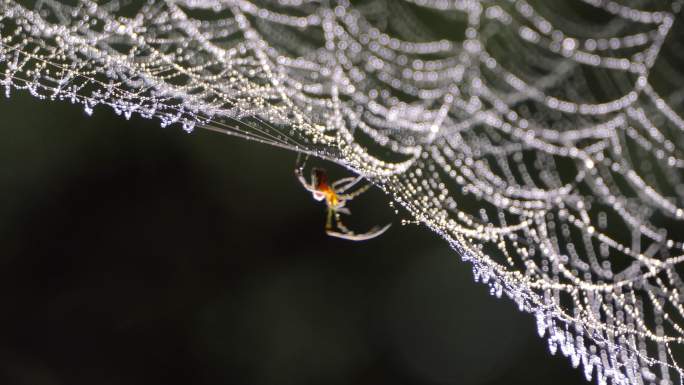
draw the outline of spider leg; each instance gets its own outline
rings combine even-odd
[[[300,169],[300,170],[304,168],[309,157],[309,155],[307,154],[299,153],[297,154],[296,163],[296,168]]]
[[[333,189],[338,193],[343,193],[347,190],[355,185],[363,179],[362,175],[357,177],[349,177],[343,178],[338,180],[332,184]]]
[[[338,228],[344,233],[353,235],[354,233],[346,227],[343,223],[339,214],[337,213],[335,213],[335,221],[337,225]]]
[[[350,200],[360,195],[369,189],[369,188],[373,185],[369,183],[354,191],[342,194],[338,194],[338,196],[342,199],[346,200]]]
[[[342,222],[339,214],[335,212],[334,215],[335,222],[339,231],[335,231],[331,226],[330,228],[326,227],[326,233],[330,236],[348,240],[357,241],[361,241],[371,239],[376,237],[384,233],[391,225],[391,223],[381,228],[377,226],[373,227],[372,229],[365,233],[360,234],[356,234],[352,231],[347,228]],[[333,218],[329,214],[329,218]]]
[[[297,157],[296,164],[294,172],[299,181],[305,189],[312,193],[317,190],[308,182],[304,176],[304,168],[308,159],[308,155],[303,156],[300,152]]]
[[[333,230],[333,217],[335,214],[332,208],[328,208],[326,218],[325,230],[327,234],[328,233]]]
[[[330,230],[326,231],[327,235],[347,240],[356,241],[363,241],[367,240],[372,239],[381,235],[391,226],[391,223],[381,228],[375,227],[368,232],[361,234],[347,233]]]
[[[375,226],[365,233],[356,235],[354,240],[358,240],[359,241],[371,239],[377,237],[381,235],[385,232],[391,227],[391,223],[382,227],[378,226]]]
[[[330,236],[345,239],[351,240],[355,235],[352,231],[349,230],[342,222],[338,213],[329,210],[328,215],[328,222],[329,226],[326,226],[326,234]],[[339,231],[335,230],[332,225],[333,215],[335,220],[335,224]]]

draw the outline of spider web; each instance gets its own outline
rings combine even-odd
[[[552,354],[559,352],[600,384],[682,384],[681,354],[684,343],[681,266],[684,261],[684,124],[683,115],[684,81],[680,1],[388,0],[151,0],[145,3],[40,0],[29,4],[0,0],[0,86],[8,97],[16,90],[27,91],[39,99],[69,101],[82,106],[88,114],[105,105],[127,118],[134,114],[159,120],[163,126],[177,124],[189,131],[201,127],[336,161],[380,186],[417,221],[441,235],[472,267],[476,281],[487,283],[493,295],[510,297],[522,310],[533,314]]]

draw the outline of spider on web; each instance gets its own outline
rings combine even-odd
[[[347,202],[367,191],[372,185],[368,183],[353,190],[351,189],[363,180],[363,176],[342,178],[330,184],[326,169],[315,167],[311,169],[310,183],[304,176],[304,171],[308,157],[298,154],[295,173],[300,183],[310,192],[317,201],[324,201],[327,207],[327,213],[325,227],[325,231],[329,236],[356,241],[361,241],[371,239],[379,236],[389,229],[392,224],[388,224],[382,227],[376,226],[364,233],[357,234],[345,226],[341,219],[341,214],[351,215],[351,211],[346,206]]]

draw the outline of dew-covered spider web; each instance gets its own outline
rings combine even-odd
[[[552,354],[559,352],[600,384],[682,384],[684,343],[684,188],[684,36],[681,1],[541,0],[175,0],[146,2],[50,0],[23,2],[0,0],[0,88],[6,96],[27,91],[39,99],[71,101],[90,113],[104,105],[127,118],[135,114],[187,129],[206,128],[326,158],[366,177],[382,189],[416,221],[439,233],[473,269],[475,280],[487,283],[495,296],[507,295],[524,311],[533,314]]]

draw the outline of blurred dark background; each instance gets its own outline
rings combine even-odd
[[[0,385],[152,385],[255,384],[585,384],[580,372],[572,369],[567,359],[550,355],[530,315],[521,314],[510,300],[491,297],[486,286],[474,283],[469,267],[444,242],[424,227],[402,226],[381,191],[371,191],[353,202],[348,224],[358,231],[393,220],[394,226],[381,238],[359,243],[330,238],[323,233],[324,209],[293,178],[294,153],[200,130],[188,135],[178,127],[160,128],[157,122],[138,119],[127,121],[102,108],[88,118],[79,107],[57,102],[47,103],[17,94],[0,101],[0,334]]]

